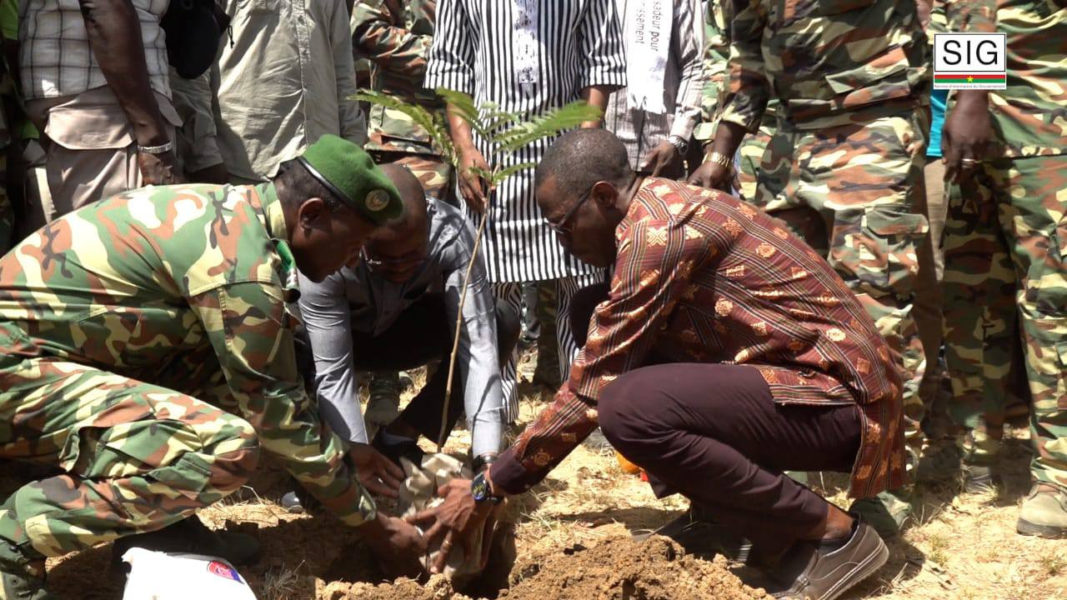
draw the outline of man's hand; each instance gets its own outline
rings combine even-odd
[[[152,154],[144,152],[138,152],[138,164],[144,185],[167,185],[180,183],[184,180],[177,174],[175,154],[170,151],[160,154]]]
[[[471,146],[460,152],[460,162],[458,175],[460,191],[469,208],[476,213],[481,213],[485,208],[487,191],[487,182],[477,173],[470,169],[474,168],[489,171],[489,166],[483,155],[475,147]]]
[[[649,151],[644,158],[643,171],[650,172],[651,176],[656,177],[662,176],[667,177],[675,177],[683,172],[683,158],[676,146],[669,141],[665,140]]]
[[[457,537],[463,548],[465,557],[471,557],[474,551],[473,544],[479,531],[484,535],[479,565],[484,566],[488,558],[489,540],[495,521],[492,517],[497,506],[489,502],[476,502],[471,494],[471,480],[455,479],[438,489],[438,495],[445,500],[435,508],[424,510],[406,518],[409,523],[421,523],[429,526],[424,535],[427,545],[444,536],[436,561],[431,567],[431,573],[439,573],[443,570]]]
[[[720,190],[730,194],[734,193],[732,189],[734,181],[732,170],[712,161],[707,161],[697,168],[689,178],[687,182],[691,185]]]
[[[386,516],[382,512],[378,512],[376,519],[366,523],[359,528],[364,540],[371,549],[388,576],[393,577],[404,576],[417,577],[425,571],[420,560],[426,551],[426,540],[414,526],[399,518]]]
[[[959,90],[957,94],[957,102],[946,118],[942,131],[942,143],[943,161],[946,166],[946,180],[957,184],[972,176],[980,161],[984,159],[993,135],[991,120],[988,108],[988,93],[980,90]]]
[[[364,488],[374,494],[390,498],[397,498],[399,489],[404,481],[404,472],[398,466],[376,450],[371,445],[362,443],[353,443],[349,450],[349,455],[356,471],[357,478]]]

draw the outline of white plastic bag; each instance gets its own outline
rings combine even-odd
[[[401,461],[407,477],[399,491],[398,508],[405,518],[423,510],[436,507],[442,503],[443,499],[437,496],[437,490],[455,478],[470,479],[474,476],[465,461],[452,455],[442,454],[427,454],[423,457],[421,465],[417,466],[405,458]],[[471,543],[476,552],[474,556],[465,556],[462,547],[458,544],[451,549],[443,574],[459,588],[468,580],[481,572],[480,557],[482,545],[490,540],[483,540],[483,531],[478,531]],[[435,563],[439,552],[441,540],[437,540],[428,550],[422,561],[427,570]]]
[[[122,600],[187,600],[191,598],[198,600],[257,600],[248,584],[228,562],[220,558],[192,554],[159,552],[134,547],[123,555],[122,560],[131,565]]]

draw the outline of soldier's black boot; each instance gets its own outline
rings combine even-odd
[[[54,600],[54,597],[45,590],[45,574],[44,557],[40,555],[31,549],[22,549],[6,539],[0,539],[0,600]]]
[[[122,557],[128,549],[135,547],[156,551],[205,555],[221,558],[236,566],[249,565],[257,562],[261,553],[261,545],[255,537],[243,533],[209,530],[195,515],[157,531],[123,537],[114,542],[112,550],[112,568],[117,570],[122,567]]]

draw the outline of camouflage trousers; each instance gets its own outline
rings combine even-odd
[[[439,200],[448,202],[451,195],[451,181],[452,165],[440,157],[429,155],[412,154],[396,152],[377,152],[373,155],[378,164],[393,163],[405,166],[415,175],[422,185],[427,195]]]
[[[1067,220],[1063,217],[1067,199],[1067,155],[997,160],[983,164],[972,179],[951,190],[943,245],[945,260],[944,282],[946,359],[954,394],[952,414],[964,426],[974,428],[985,414],[1002,412],[1010,396],[1012,352],[1021,331],[1024,362],[1031,398],[1031,435],[1036,452],[1030,468],[1035,479],[1067,488],[1067,257]]]
[[[57,475],[22,485],[0,506],[0,537],[48,556],[57,556],[130,534],[156,530],[177,522],[240,488],[255,467],[260,449],[251,424],[212,405],[188,395],[83,365],[49,358],[20,359],[0,356],[0,460],[27,461],[59,470]]]
[[[914,115],[880,117],[864,123],[830,127],[818,130],[795,130],[781,120],[761,160],[755,203],[788,223],[814,248],[823,252],[829,263],[856,294],[897,357],[905,375],[904,400],[907,438],[912,446],[921,445],[922,435],[919,425],[926,411],[919,392],[926,362],[913,311],[918,280],[918,255],[924,245],[929,252],[928,223],[922,212],[924,188],[923,182],[925,114]]]

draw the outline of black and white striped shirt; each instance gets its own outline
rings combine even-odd
[[[478,103],[493,102],[505,110],[531,116],[579,99],[583,88],[591,86],[625,86],[623,37],[612,0],[439,0],[437,7],[437,25],[424,84],[429,89],[441,87],[467,93]],[[507,179],[490,198],[491,209],[484,246],[489,279],[493,282],[527,282],[590,273],[593,269],[566,255],[547,226],[534,199],[532,168]],[[541,140],[511,155],[493,157],[487,143],[476,136],[474,142],[492,166],[495,161],[504,166],[538,161],[554,139]]]

